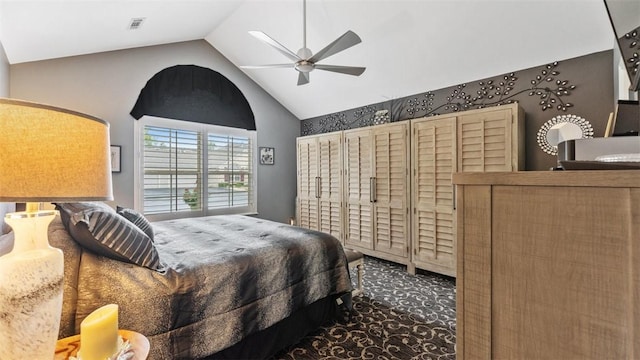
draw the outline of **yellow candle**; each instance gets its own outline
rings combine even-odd
[[[80,331],[80,355],[82,360],[104,360],[116,353],[118,341],[118,305],[114,304],[109,304],[97,309],[90,314],[81,322]]]

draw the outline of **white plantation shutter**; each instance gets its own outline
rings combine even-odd
[[[332,134],[325,134],[308,137],[301,137],[297,139],[297,163],[298,167],[297,190],[297,214],[299,226],[328,233],[342,241],[342,134],[337,132]]]
[[[190,207],[184,199],[185,190],[195,194],[199,194],[198,187],[202,180],[201,143],[201,133],[194,131],[184,130],[152,126],[145,126],[144,131],[145,135],[144,148],[144,179],[143,183],[144,189],[144,214],[153,214],[183,211],[190,211]],[[201,208],[201,199],[196,195],[194,204],[197,210]]]
[[[374,131],[373,139],[374,143],[374,172],[376,199],[375,206],[375,218],[376,250],[387,253],[402,256],[407,256],[407,236],[409,232],[407,228],[407,215],[408,172],[407,140],[408,123],[396,123]]]
[[[512,114],[510,108],[501,110],[467,114],[459,117],[458,124],[458,136],[460,140],[458,152],[458,172],[481,172],[502,171],[506,172],[513,171],[512,160],[512,149],[506,145],[513,141],[511,137],[511,128]]]
[[[371,130],[365,130],[355,130],[349,131],[344,133],[345,149],[344,165],[347,172],[346,179],[346,198],[347,204],[345,242],[348,245],[356,246],[368,249],[373,249],[373,236],[371,231],[373,206],[371,200],[371,179],[373,175],[371,166],[372,158]]]
[[[318,138],[318,148],[319,182],[318,207],[320,220],[318,230],[335,236],[336,238],[341,239],[341,230],[342,183],[341,179],[342,161],[342,149],[341,134],[334,134],[325,136]]]
[[[248,137],[238,137],[208,133],[208,209],[219,209],[235,207],[248,207],[252,205],[252,187],[253,171],[252,160],[253,156],[252,143]]]
[[[145,215],[157,215],[155,219],[169,218],[179,216],[195,216],[230,213],[244,213],[255,212],[255,175],[254,170],[255,132],[241,129],[202,124],[197,124],[181,121],[146,117],[141,120],[140,151],[140,165],[138,197],[141,208]]]
[[[298,138],[297,142],[298,152],[297,160],[298,162],[298,185],[297,200],[299,205],[298,214],[298,225],[309,229],[318,230],[318,201],[316,192],[317,190],[318,166],[317,157],[317,138]]]
[[[414,206],[413,221],[413,241],[414,251],[413,258],[418,261],[422,261],[438,268],[450,269],[455,267],[455,233],[453,194],[454,186],[451,182],[451,174],[456,171],[456,117],[446,118],[442,117],[437,120],[426,119],[413,122],[413,166],[414,170],[413,179],[413,202]]]

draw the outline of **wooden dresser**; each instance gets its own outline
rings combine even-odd
[[[640,359],[640,170],[618,171],[567,171],[455,174],[452,180],[457,186],[457,359]]]

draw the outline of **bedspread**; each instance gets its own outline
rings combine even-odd
[[[351,287],[345,256],[339,241],[331,236],[323,233],[241,215],[231,215],[161,221],[153,223],[156,245],[164,269],[159,272],[113,260],[84,251],[81,258],[77,278],[77,302],[75,318],[76,333],[81,320],[98,307],[108,303],[117,303],[120,308],[120,328],[137,331],[146,335],[151,341],[150,359],[193,359],[213,354],[241,340],[245,336],[269,327],[299,309],[329,295],[348,293]]]

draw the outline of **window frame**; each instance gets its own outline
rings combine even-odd
[[[229,207],[221,209],[208,209],[203,206],[200,210],[173,211],[168,213],[154,214],[144,214],[149,220],[155,221],[182,218],[229,214],[240,214],[253,215],[257,214],[257,164],[258,159],[257,152],[257,131],[186,121],[163,118],[145,115],[134,123],[134,146],[135,150],[134,163],[134,207],[138,212],[144,213],[144,166],[143,162],[144,154],[144,126],[155,126],[204,133],[203,140],[205,145],[199,160],[202,168],[202,189],[207,189],[209,176],[207,143],[209,134],[244,137],[249,138],[251,143],[251,169],[250,173],[251,177],[250,185],[252,190],[249,194],[249,206],[235,207]],[[203,192],[203,199],[208,193]]]

